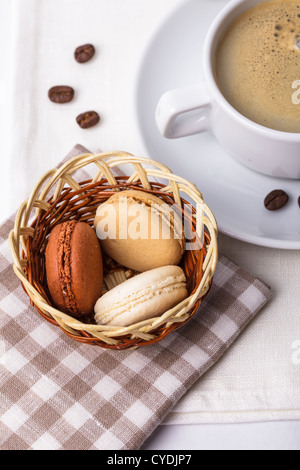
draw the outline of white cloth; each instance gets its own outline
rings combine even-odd
[[[135,154],[141,154],[132,116],[132,94],[138,62],[149,37],[160,21],[179,0],[29,0],[11,0],[12,16],[8,16],[1,33],[5,38],[5,50],[11,66],[1,68],[0,100],[7,112],[1,116],[1,200],[6,202],[0,206],[0,221],[11,214],[30,193],[34,184],[44,172],[56,165],[75,143],[80,143],[93,151],[125,150]],[[238,340],[225,357],[188,392],[167,419],[166,423],[214,423],[292,419],[300,419],[300,366],[297,362],[297,343],[300,339],[300,252],[289,252],[257,247],[220,235],[220,251],[238,264],[260,277],[272,287],[274,298]],[[57,105],[48,101],[47,92],[50,86],[64,84],[74,86],[76,95],[73,102],[65,105]],[[77,64],[72,56],[76,46],[89,41],[96,46],[97,54],[89,64]],[[81,130],[74,120],[78,114],[91,109],[98,111],[102,119],[100,125],[88,130]],[[9,0],[1,0],[2,8]]]
[[[167,423],[221,423],[250,422],[291,419],[300,419],[300,252],[269,249],[251,245],[220,234],[219,247],[221,252],[262,279],[272,287],[273,298],[263,311],[231,348],[227,355],[192,388],[169,416]]]

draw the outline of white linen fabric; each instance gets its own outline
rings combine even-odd
[[[195,385],[168,416],[167,423],[227,423],[268,421],[292,419],[300,419],[300,288],[299,277],[300,255],[299,251],[286,251],[254,246],[220,234],[219,239],[220,253],[227,256],[261,278],[271,286],[274,297],[265,308],[262,315],[256,318],[224,358]]]
[[[137,451],[177,402],[202,375],[217,362],[271,298],[271,292],[269,287],[223,256],[219,260],[210,292],[203,301],[194,319],[165,339],[146,348],[123,351],[111,351],[104,348],[96,351],[96,346],[86,345],[65,338],[58,326],[49,330],[48,324],[32,307],[28,307],[29,300],[12,268],[11,257],[8,252],[8,233],[15,221],[13,216],[0,226],[0,342],[1,346],[0,363],[0,450],[51,449],[64,450],[120,449]],[[79,181],[86,181],[90,175],[84,170],[79,170],[75,173]],[[86,150],[77,145],[67,157],[67,159]]]

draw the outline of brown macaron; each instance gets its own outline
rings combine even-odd
[[[62,311],[76,317],[83,317],[92,313],[94,308],[95,303],[102,293],[103,273],[102,256],[99,241],[94,231],[87,223],[75,221],[69,221],[57,225],[52,231],[49,238],[45,254],[47,282],[52,299],[56,307]]]

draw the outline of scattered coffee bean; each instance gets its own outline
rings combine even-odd
[[[80,127],[84,129],[86,129],[94,126],[100,121],[100,117],[97,112],[93,111],[89,111],[84,113],[83,113],[78,116],[77,116],[76,120]]]
[[[88,62],[94,55],[95,53],[95,49],[93,45],[91,44],[86,44],[76,48],[74,55],[77,62],[82,63]]]
[[[74,90],[72,87],[66,86],[53,86],[48,92],[49,99],[53,102],[61,104],[70,102],[73,99],[74,95]]]
[[[300,195],[298,198],[298,203],[300,209]]]
[[[274,190],[267,195],[264,201],[265,208],[271,211],[274,211],[279,209],[286,205],[289,200],[289,196],[288,195],[285,191],[281,190]]]

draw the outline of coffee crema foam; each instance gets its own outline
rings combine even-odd
[[[242,114],[251,120],[266,127],[286,132],[300,133],[300,104],[294,104],[292,97],[296,90],[291,87],[298,81],[298,90],[300,86],[300,0],[274,0],[261,3],[240,15],[229,27],[217,48],[215,63],[215,74],[218,85],[223,95],[232,106]]]

